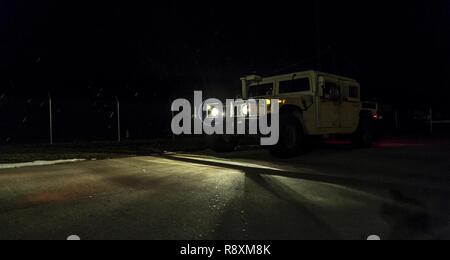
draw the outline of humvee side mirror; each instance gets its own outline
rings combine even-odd
[[[332,87],[330,90],[330,100],[335,101],[339,101],[340,99],[340,89],[335,87]]]
[[[333,84],[329,85],[327,84],[326,86],[325,84],[320,88],[322,92],[321,97],[321,98],[325,100],[335,101],[339,101],[341,97],[340,90],[339,86]]]
[[[324,98],[324,93],[325,79],[323,77],[319,77],[318,84],[318,96],[322,98]]]

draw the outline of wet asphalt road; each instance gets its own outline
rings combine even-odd
[[[449,143],[414,140],[385,140],[370,150],[353,150],[348,145],[338,143],[325,145],[301,157],[287,161],[275,160],[264,150],[249,150],[223,155],[206,152],[197,154],[175,154],[84,162],[40,167],[0,170],[0,239],[65,239],[70,235],[77,235],[84,239],[269,239],[365,239],[370,235],[377,235],[384,239],[409,239],[450,238],[450,148]]]

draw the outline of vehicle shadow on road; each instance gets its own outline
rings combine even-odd
[[[357,179],[345,176],[338,176],[300,172],[293,172],[274,169],[257,168],[249,166],[228,164],[226,161],[222,163],[219,161],[206,161],[201,158],[182,158],[174,156],[163,156],[164,158],[189,163],[202,164],[215,167],[227,168],[240,171],[244,173],[246,178],[246,186],[251,185],[256,185],[279,200],[288,204],[297,210],[308,214],[308,219],[313,222],[315,227],[323,227],[321,234],[327,234],[327,238],[336,238],[340,236],[330,227],[323,223],[298,201],[292,194],[299,195],[282,183],[262,177],[264,176],[278,176],[330,184],[341,185],[356,188],[372,188],[388,190],[389,192],[388,200],[380,207],[380,215],[391,228],[389,234],[388,239],[417,239],[427,235],[432,236],[431,231],[431,217],[426,207],[419,201],[406,196],[404,191],[410,192],[415,189],[412,187],[406,187],[399,183],[382,182],[381,180],[369,180]],[[226,231],[229,227],[225,224],[222,228]]]
[[[312,213],[299,199],[301,195],[282,183],[272,179],[264,178],[264,175],[273,175],[284,176],[278,171],[241,166],[229,165],[224,163],[207,161],[202,161],[186,158],[181,158],[173,156],[163,156],[163,158],[188,163],[202,164],[209,167],[215,167],[226,168],[240,171],[245,175],[242,199],[236,202],[238,205],[228,205],[221,217],[212,239],[242,239],[246,240],[265,239],[304,239],[313,237],[315,239],[337,239],[342,238],[335,230]],[[270,200],[270,203],[264,199]]]
[[[341,185],[364,188],[379,188],[396,190],[397,189],[403,189],[406,187],[401,183],[393,182],[382,180],[378,178],[368,179],[370,178],[359,178],[356,176],[347,176],[321,172],[316,174],[314,173],[308,173],[302,170],[292,171],[267,167],[257,168],[251,166],[232,164],[225,162],[220,162],[220,159],[213,161],[203,159],[203,157],[179,157],[171,155],[160,155],[159,157],[166,159],[195,164],[201,164],[208,166],[238,170],[246,173],[247,174],[252,174],[276,176],[285,177],[302,180],[314,181],[323,183]],[[254,164],[258,163],[256,160]]]

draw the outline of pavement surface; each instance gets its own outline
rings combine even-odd
[[[345,143],[328,143],[301,157],[290,160],[275,160],[265,150],[247,150],[224,155],[207,152],[191,154],[176,153],[160,155],[80,162],[56,165],[0,170],[0,239],[54,239],[63,240],[72,235],[85,239],[180,239],[184,240],[225,239],[275,240],[284,239],[353,239],[364,240],[373,234],[383,239],[450,239],[450,145],[446,142],[433,142],[425,140],[391,140],[382,140],[373,149],[355,150]]]

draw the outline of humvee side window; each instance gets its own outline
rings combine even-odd
[[[331,82],[326,82],[323,88],[324,88],[324,94],[323,98],[329,100],[339,100],[341,97],[341,93],[339,85],[335,83]]]
[[[349,96],[347,97],[352,98],[359,98],[359,91],[358,87],[353,86],[349,86]]]
[[[249,91],[248,96],[251,97],[257,97],[264,96],[273,95],[274,83],[267,83],[265,84],[260,84],[254,85],[249,87]]]
[[[309,91],[311,90],[309,78],[302,78],[298,79],[284,81],[280,81],[279,84],[279,92],[280,94],[289,93],[302,92]]]

